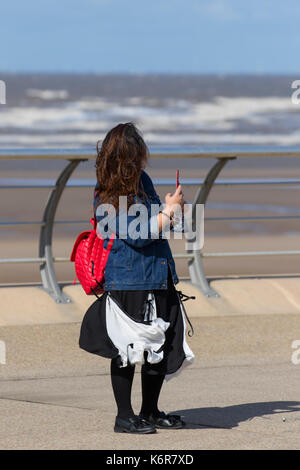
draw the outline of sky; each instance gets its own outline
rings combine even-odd
[[[299,72],[300,28],[300,0],[98,0],[2,0],[0,7],[0,72],[46,72],[145,73],[209,73],[226,74],[247,73],[290,74]]]

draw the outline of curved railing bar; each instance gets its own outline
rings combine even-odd
[[[196,241],[192,242],[190,240],[186,250],[188,254],[193,254],[192,258],[188,259],[188,266],[191,279],[191,282],[197,285],[206,297],[221,297],[208,283],[204,270],[201,251],[196,244]],[[208,197],[216,179],[226,164],[231,160],[235,159],[237,158],[232,156],[225,158],[218,158],[218,160],[209,171],[203,183],[198,190],[194,199],[192,206],[192,230],[195,234],[197,229],[196,224],[196,214],[197,204],[206,204]]]
[[[58,178],[54,189],[50,192],[44,212],[40,235],[40,257],[29,261],[41,262],[41,273],[44,289],[58,302],[67,302],[71,300],[62,293],[55,278],[54,261],[63,261],[63,259],[53,258],[51,246],[55,212],[62,193],[71,174],[80,162],[96,158],[93,149],[69,149],[56,151],[56,149],[18,150],[0,150],[0,159],[46,159],[69,160],[70,162]],[[257,148],[255,152],[251,149],[239,149],[233,148],[226,151],[204,149],[194,149],[193,153],[188,150],[179,152],[169,148],[167,155],[165,149],[155,149],[151,154],[151,158],[218,158],[217,163],[211,168],[204,181],[187,180],[183,182],[188,185],[195,184],[201,185],[194,201],[194,208],[199,204],[205,204],[208,198],[213,185],[220,185],[252,184],[246,179],[235,182],[233,180],[215,181],[224,166],[229,160],[244,157],[300,157],[300,148],[287,148],[276,150],[272,148]],[[202,262],[204,255],[195,245],[181,257],[188,258],[191,281],[197,285],[206,296],[220,296],[209,285],[204,272]],[[257,178],[256,184],[280,184],[282,179],[275,179],[264,182]],[[298,179],[291,179],[285,184],[295,184],[299,183]],[[216,255],[220,256],[223,254],[206,254],[211,256]],[[165,184],[166,180],[159,183]]]
[[[55,213],[63,191],[69,178],[80,162],[85,160],[75,159],[77,160],[70,160],[67,166],[63,169],[56,182],[55,186],[49,194],[45,209],[44,210],[42,224],[40,231],[39,248],[39,258],[45,258],[45,261],[40,264],[40,271],[43,287],[57,303],[68,303],[72,300],[63,292],[58,284],[55,273],[52,248],[52,239]]]

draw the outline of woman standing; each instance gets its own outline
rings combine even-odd
[[[97,149],[96,169],[97,181],[94,194],[94,206],[98,224],[97,228],[105,238],[104,247],[106,247],[112,232],[115,236],[105,270],[104,294],[92,304],[85,314],[81,327],[79,344],[82,349],[111,359],[111,381],[118,412],[115,421],[114,432],[143,433],[155,433],[157,428],[181,428],[184,424],[180,416],[167,414],[159,410],[158,405],[159,396],[164,379],[168,380],[193,361],[194,355],[186,343],[184,310],[181,299],[185,295],[175,289],[175,285],[179,282],[169,244],[163,233],[167,226],[172,229],[174,208],[177,203],[183,208],[183,196],[180,185],[174,194],[168,193],[165,198],[165,207],[153,215],[153,204],[157,208],[162,204],[145,169],[149,153],[146,144],[133,123],[120,124],[110,130],[103,141],[101,149]],[[139,415],[135,415],[131,403],[131,390],[136,364],[141,364],[142,396],[142,403]],[[140,224],[140,237],[133,236],[132,223],[136,216],[131,215],[129,207],[133,204],[144,204],[144,218]],[[115,211],[112,219],[115,224],[111,230],[107,216],[110,210],[103,211],[104,204],[110,204]],[[121,208],[119,196],[126,196],[126,207]]]

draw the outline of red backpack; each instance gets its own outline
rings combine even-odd
[[[107,261],[113,243],[114,235],[113,233],[110,239],[106,250],[103,245],[104,240],[96,230],[97,221],[95,216],[89,220],[93,226],[93,230],[82,232],[77,238],[71,254],[70,260],[75,263],[76,276],[73,284],[75,284],[77,277],[87,295],[95,294],[98,298],[98,294],[103,294],[104,290],[103,286],[104,282],[104,274]]]

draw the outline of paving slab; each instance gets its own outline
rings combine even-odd
[[[161,409],[182,414],[187,422],[186,428],[179,430],[160,430],[154,435],[137,436],[116,434],[112,431],[116,409],[112,393],[109,372],[110,360],[81,351],[78,346],[79,323],[4,327],[0,329],[0,338],[7,343],[7,363],[0,366],[0,449],[127,449],[176,450],[207,449],[300,449],[300,406],[299,383],[300,365],[293,364],[291,342],[295,339],[300,339],[300,318],[296,315],[274,315],[252,316],[206,317],[192,319],[196,334],[188,341],[196,356],[196,361],[179,376],[164,384],[159,403]],[[137,366],[133,387],[133,406],[138,413],[140,405],[140,368]]]

